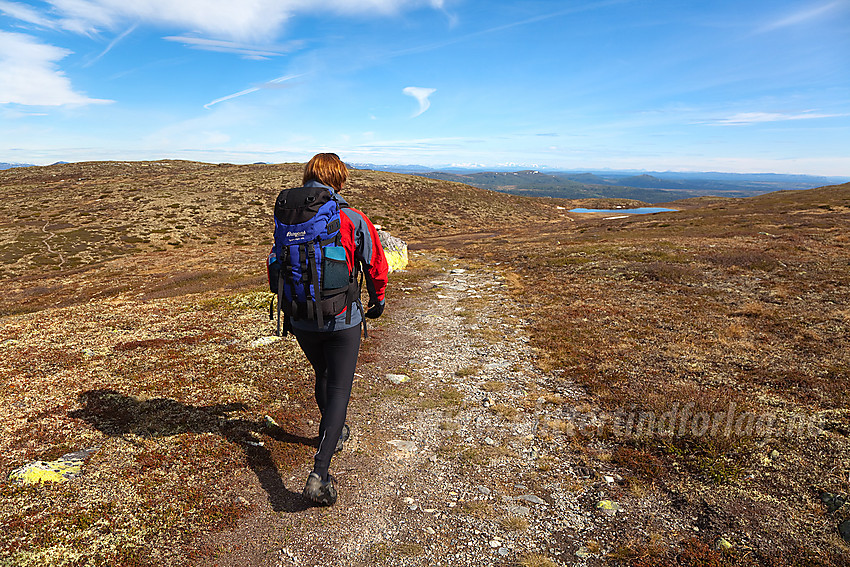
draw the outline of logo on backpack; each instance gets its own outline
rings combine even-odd
[[[346,249],[342,246],[340,208],[330,189],[324,186],[314,186],[282,190],[275,203],[274,216],[275,225],[274,244],[267,262],[270,290],[278,295],[278,335],[280,331],[280,311],[293,319],[315,320],[321,328],[327,319],[335,317],[347,309],[346,320],[350,321],[351,307],[354,302],[359,302],[359,286],[357,282],[357,262],[347,256]]]

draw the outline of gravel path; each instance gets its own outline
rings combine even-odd
[[[496,272],[481,268],[469,269],[455,261],[417,252],[412,262],[426,262],[436,267],[431,276],[396,289],[387,314],[364,347],[349,413],[353,436],[331,465],[341,497],[335,507],[272,506],[257,479],[246,475],[254,511],[236,530],[217,535],[210,543],[218,565],[312,566],[317,565],[508,565],[523,561],[532,565],[573,564],[595,556],[585,547],[595,522],[609,522],[609,515],[595,509],[597,486],[608,482],[573,459],[560,423],[579,391],[554,386],[554,378],[536,369],[521,309],[507,296],[507,286]],[[297,500],[310,464],[283,479],[290,504]]]

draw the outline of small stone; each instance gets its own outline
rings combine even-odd
[[[410,377],[406,375],[402,374],[387,374],[386,379],[394,384],[400,384],[409,381]]]
[[[257,339],[251,342],[249,346],[252,348],[257,348],[270,345],[281,340],[281,337],[277,336],[265,336]]]
[[[489,542],[490,547],[495,548],[493,549],[498,548],[502,546],[502,544],[499,540],[495,540],[495,539]]]
[[[405,497],[403,500],[404,503],[408,505],[412,505],[414,503],[414,499],[411,497]]]
[[[239,496],[234,499],[234,500],[236,504],[243,506],[247,506],[249,505],[249,501],[243,497]]]
[[[401,451],[410,452],[417,452],[417,447],[413,441],[399,440],[392,440],[387,442],[388,444],[392,445]]]
[[[430,535],[435,535],[436,533],[436,532],[433,528],[429,527],[426,527],[424,531]]]
[[[496,441],[489,437],[485,437],[484,442],[486,444],[492,446],[496,444]]]
[[[530,508],[523,506],[511,506],[508,510],[512,515],[517,516],[528,516],[530,513]]]
[[[613,501],[609,500],[601,500],[596,507],[604,512],[610,516],[614,516],[620,508],[619,504]]]
[[[433,463],[436,463],[437,461],[437,457],[436,455],[432,455],[429,457],[429,461]]]
[[[521,495],[521,496],[517,497],[518,500],[521,500],[535,504],[546,504],[544,500],[535,495],[531,494]]]
[[[407,508],[411,511],[414,511],[418,509],[418,506],[415,504],[412,505]]]
[[[477,490],[482,494],[486,496],[490,496],[491,495],[491,491],[489,488],[482,485],[478,485],[480,486],[477,486]]]
[[[611,484],[612,484],[616,481],[615,480],[612,476],[606,476],[602,476],[606,483]]]
[[[592,554],[589,550],[589,549],[583,546],[576,550],[575,555],[579,558],[583,559],[591,556]]]
[[[778,450],[775,449],[771,451],[770,455],[769,455],[771,460],[775,460],[779,458],[780,454]]]
[[[720,551],[730,550],[733,546],[731,542],[721,537],[715,543],[715,548]]]
[[[497,551],[498,554],[502,556],[506,556],[509,554],[509,550],[508,548],[503,546],[504,547],[500,547]]]

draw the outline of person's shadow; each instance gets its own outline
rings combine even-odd
[[[318,446],[318,438],[308,438],[290,433],[279,427],[269,427],[264,423],[241,418],[230,418],[227,413],[245,409],[243,404],[236,403],[197,407],[164,398],[141,400],[110,389],[83,391],[78,398],[83,408],[69,412],[69,417],[82,419],[106,435],[120,437],[130,434],[142,437],[164,437],[186,433],[215,433],[238,445],[244,450],[250,467],[257,476],[268,497],[273,509],[278,512],[297,512],[310,508],[313,504],[301,495],[286,488],[269,451],[254,434],[262,433],[282,442],[314,446]]]

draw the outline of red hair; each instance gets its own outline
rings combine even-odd
[[[318,153],[306,164],[303,177],[303,184],[312,181],[316,181],[320,183],[331,187],[338,191],[341,190],[348,177],[348,170],[337,154],[333,153]]]

